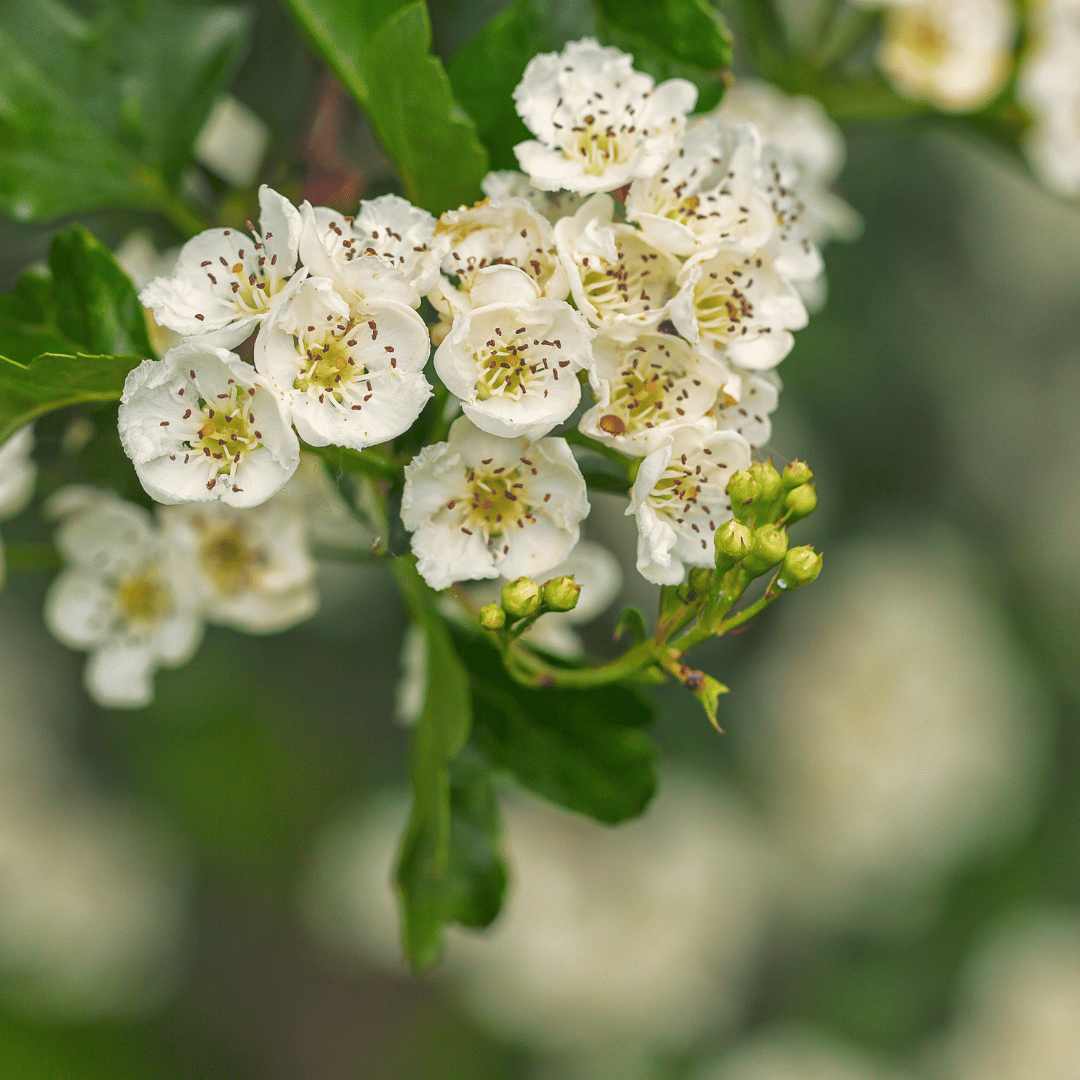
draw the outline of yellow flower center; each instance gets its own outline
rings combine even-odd
[[[120,581],[116,591],[116,603],[122,619],[129,624],[143,625],[155,623],[172,612],[174,606],[171,594],[156,572],[150,568],[146,568]]]
[[[202,569],[219,593],[228,596],[234,596],[252,587],[259,569],[266,563],[265,554],[250,544],[244,531],[238,523],[209,532],[199,545],[199,556]]]

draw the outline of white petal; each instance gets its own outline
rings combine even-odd
[[[107,641],[112,633],[114,593],[101,577],[85,570],[69,568],[60,572],[51,583],[45,599],[44,619],[51,633],[64,644],[77,649],[87,649]]]
[[[144,644],[134,645],[115,640],[91,654],[87,661],[84,678],[87,691],[98,704],[107,708],[142,708],[153,700],[153,685],[152,678],[156,665],[150,646]]]

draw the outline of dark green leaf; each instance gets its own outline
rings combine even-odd
[[[96,14],[87,19],[59,0],[7,0],[0,8],[0,207],[20,220],[43,220],[103,207],[125,206],[163,210],[185,228],[194,224],[189,213],[168,190],[190,157],[191,146],[217,94],[226,83],[241,55],[248,18],[241,8],[228,5],[199,6],[150,0],[137,4],[100,4]]]
[[[621,613],[614,631],[615,641],[621,641],[628,633],[632,646],[642,643],[648,635],[644,617],[641,611],[629,605]]]
[[[431,31],[427,8],[422,2],[401,3],[396,0],[288,0],[293,9],[326,60],[351,91],[370,118],[382,144],[396,164],[409,199],[435,213],[475,200],[480,195],[479,184],[487,169],[487,155],[478,138],[474,124],[455,99],[441,61],[431,55]]]
[[[611,824],[639,815],[655,792],[655,745],[640,729],[652,719],[651,707],[639,694],[623,686],[610,685],[593,689],[562,689],[532,690],[518,685],[506,673],[496,651],[479,638],[457,637],[458,648],[469,669],[473,695],[475,740],[494,765],[510,771],[520,783],[552,802]]]
[[[732,59],[732,37],[715,7],[706,0],[600,0],[600,8],[608,24],[651,44],[657,51],[667,54],[674,60],[695,66],[706,71],[714,71],[728,67]]]

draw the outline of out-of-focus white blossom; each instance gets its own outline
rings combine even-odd
[[[727,127],[710,115],[691,124],[678,151],[654,177],[632,183],[626,201],[627,218],[639,224],[651,242],[670,253],[686,256],[707,248],[722,246],[750,252],[767,245],[777,226],[771,208],[759,183],[761,140],[754,126],[745,123]]]
[[[299,435],[309,444],[319,446],[332,444],[358,449],[388,441],[409,429],[432,393],[423,371],[431,351],[426,326],[414,310],[400,301],[369,298],[360,306],[350,306],[326,278],[308,278],[291,299],[280,306],[260,334],[255,347],[255,366],[286,407]]]
[[[497,438],[479,430],[464,416],[452,424],[448,441],[424,447],[406,468],[401,514],[405,527],[412,532],[412,549],[418,559],[418,570],[432,588],[443,589],[457,581],[481,578],[539,576],[564,559],[579,539],[579,525],[589,512],[586,484],[564,439],[549,437],[535,441]]]
[[[596,404],[582,416],[578,427],[585,434],[632,456],[646,456],[665,442],[672,428],[697,421],[713,407],[730,375],[722,365],[694,351],[681,337],[655,332],[647,332],[628,342],[615,341],[601,334],[593,343],[594,362],[588,373]]]
[[[33,444],[32,426],[27,426],[18,430],[0,446],[0,521],[14,516],[23,510],[32,496],[37,473],[37,467],[31,455]],[[3,543],[0,538],[0,587],[5,583],[5,567]]]
[[[1012,0],[910,0],[890,4],[886,10],[884,30],[878,53],[879,64],[899,93],[916,100],[926,101],[947,112],[971,112],[991,101],[1005,85],[1012,67],[1012,49],[1016,34],[1016,16]]]
[[[750,465],[750,447],[746,440],[734,430],[716,430],[707,419],[671,430],[664,444],[646,457],[639,467],[626,514],[636,516],[638,532],[637,568],[646,579],[656,584],[676,585],[682,582],[689,566],[714,566],[714,535],[717,528],[731,517],[731,505],[725,489],[731,474]]]
[[[808,320],[806,309],[798,293],[763,251],[748,255],[723,249],[714,253],[703,253],[688,260],[680,271],[677,281],[679,291],[670,304],[671,319],[680,333],[709,356],[751,369],[762,370],[777,366],[795,344],[791,331],[804,327]]]
[[[615,337],[627,340],[643,330],[656,328],[668,315],[668,305],[679,289],[675,281],[681,267],[677,259],[649,242],[642,232],[629,224],[614,222],[615,203],[608,194],[596,194],[572,216],[561,219],[555,227],[557,247],[570,284],[570,290],[577,307],[593,325]]]
[[[58,499],[53,507],[71,510],[56,531],[55,543],[68,565],[54,579],[46,596],[44,618],[51,632],[67,646],[89,652],[85,673],[86,689],[98,703],[107,707],[137,708],[149,703],[153,695],[152,675],[159,666],[179,666],[191,658],[201,641],[203,626],[195,585],[187,564],[165,545],[149,514],[140,507],[104,493],[95,500],[85,497],[66,506]]]
[[[272,496],[296,470],[300,448],[280,398],[265,379],[231,352],[194,343],[183,343],[160,360],[145,360],[127,376],[118,416],[119,437],[146,491],[161,503],[221,501],[236,506],[254,506]]]
[[[208,620],[251,633],[279,632],[311,616],[319,606],[314,580],[316,567],[309,551],[306,521],[291,499],[280,495],[258,507],[241,510],[219,503],[172,506],[161,509],[163,540],[173,555],[191,561],[199,597],[199,605]]]
[[[357,549],[370,546],[375,537],[371,529],[361,522],[346,502],[323,462],[313,454],[302,454],[297,471],[279,493],[275,500],[289,500],[304,517],[311,543],[342,549]]]
[[[538,439],[570,416],[581,398],[576,372],[592,365],[591,341],[595,333],[582,316],[562,300],[537,295],[532,279],[514,267],[495,267],[483,273],[473,290],[473,301],[482,305],[456,317],[452,328],[437,349],[434,360],[436,371],[448,389],[463,401],[463,412],[479,429],[500,437]],[[510,276],[525,294],[532,289],[531,298],[500,297],[502,280]]]
[[[839,1042],[834,1038],[810,1029],[798,1027],[786,1027],[758,1035],[740,1044],[717,1060],[702,1067],[693,1074],[694,1080],[903,1080],[907,1074],[879,1060],[868,1051]]]
[[[1018,913],[998,927],[980,947],[966,970],[958,1015],[931,1058],[928,1074],[939,1080],[1074,1080],[1080,1061],[1080,912],[1074,910],[1034,910]]]
[[[830,567],[805,603],[781,613],[780,632],[755,680],[763,706],[746,731],[762,771],[762,792],[788,865],[793,917],[815,921],[857,920],[873,925],[909,920],[958,861],[1015,835],[1030,821],[1045,736],[1045,710],[1031,671],[973,565],[977,557],[940,524],[897,539],[883,534],[865,538],[829,555]]]
[[[1066,196],[1080,196],[1080,4],[1073,0],[1045,0],[1032,9],[1029,17],[1032,22],[1030,45],[1021,65],[1017,89],[1018,100],[1032,116],[1032,125],[1024,138],[1025,150],[1035,172],[1046,186]]]
[[[514,170],[497,170],[488,173],[481,182],[482,191],[489,199],[524,198],[532,207],[552,224],[563,217],[576,212],[587,196],[568,191],[544,191],[534,186],[526,175]]]
[[[196,161],[235,187],[246,187],[256,179],[271,138],[270,128],[261,117],[232,95],[224,94],[218,98],[197,137],[193,150]]]
[[[296,271],[301,227],[301,216],[287,199],[264,185],[259,189],[261,231],[251,236],[234,229],[211,229],[197,235],[183,245],[171,276],[156,278],[140,294],[141,303],[152,310],[156,322],[186,337],[199,339],[206,345],[230,348],[243,342],[263,321],[274,304],[299,284],[305,271]]]
[[[653,176],[676,148],[697,98],[697,89],[685,79],[670,79],[656,86],[651,77],[633,69],[633,56],[589,38],[567,44],[562,52],[536,55],[529,63],[513,95],[517,111],[536,139],[514,147],[520,165],[535,187],[545,190],[567,189],[578,193],[611,191],[636,178]]]

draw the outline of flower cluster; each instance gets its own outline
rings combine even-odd
[[[305,204],[299,210],[269,188],[261,188],[261,231],[211,230],[188,241],[170,277],[154,279],[141,295],[156,320],[183,339],[160,360],[147,360],[129,376],[120,411],[120,436],[146,490],[159,502],[253,507],[274,495],[298,466],[301,442],[360,450],[392,440],[412,427],[433,392],[424,371],[434,342],[433,368],[442,387],[434,427],[452,420],[444,439],[423,447],[405,468],[401,512],[423,578],[436,590],[463,580],[544,575],[571,554],[589,508],[586,484],[569,442],[553,431],[578,419],[575,441],[626,462],[639,534],[638,568],[651,582],[679,583],[689,567],[714,565],[713,535],[732,512],[724,489],[731,474],[749,466],[754,448],[767,440],[780,385],[774,371],[824,292],[819,244],[858,231],[855,213],[827,189],[843,161],[842,139],[817,106],[753,84],[735,88],[717,112],[692,118],[697,90],[680,78],[657,85],[623,52],[586,39],[532,59],[513,98],[534,138],[515,148],[523,173],[490,173],[482,202],[434,217],[391,194],[362,204],[354,217]],[[424,297],[438,315],[430,329],[417,312]],[[250,364],[231,351],[254,335]],[[580,410],[583,385],[593,401]]]

